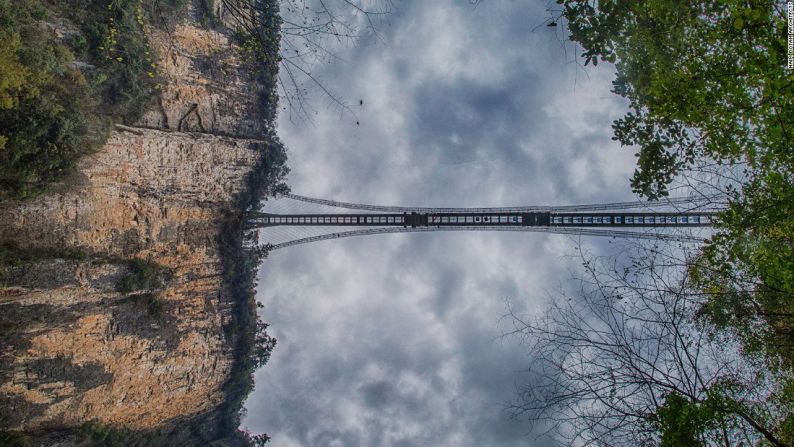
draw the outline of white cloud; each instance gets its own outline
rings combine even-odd
[[[565,268],[573,263],[559,254],[573,252],[570,238],[537,234],[478,234],[469,232],[378,236],[329,241],[273,252],[262,268],[258,298],[265,306],[263,316],[279,341],[270,363],[256,374],[257,387],[246,404],[249,411],[244,423],[254,431],[267,431],[278,445],[530,445],[525,422],[509,419],[500,404],[511,398],[516,372],[526,365],[522,347],[513,339],[501,339],[505,299],[511,298],[521,311],[535,311],[542,305],[546,292],[568,277]],[[386,43],[352,48],[344,57],[349,63],[327,68],[325,75],[335,89],[364,104],[354,118],[320,107],[314,126],[294,127],[282,118],[279,131],[290,151],[291,185],[296,193],[348,201],[403,205],[473,206],[572,203],[587,198],[629,199],[626,177],[633,161],[610,140],[609,122],[621,113],[623,105],[609,94],[609,74],[597,74],[573,87],[574,73],[553,35],[529,32],[544,4],[486,2],[474,11],[466,2],[416,2],[407,4],[383,32]]]

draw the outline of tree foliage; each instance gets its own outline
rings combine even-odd
[[[253,364],[255,368],[259,368],[265,365],[270,358],[272,352],[276,345],[276,339],[267,333],[268,324],[257,319],[253,352],[252,353]]]
[[[0,0],[0,197],[26,198],[39,193],[50,183],[61,179],[72,170],[78,158],[97,149],[108,138],[111,122],[134,122],[157,95],[157,55],[149,48],[144,31],[148,23],[160,23],[151,16],[151,11],[181,4],[184,0],[123,0],[101,1]]]
[[[612,61],[617,69],[612,91],[628,99],[630,112],[614,122],[614,139],[637,150],[637,166],[630,184],[636,193],[651,199],[665,196],[678,189],[687,194],[720,195],[728,205],[718,216],[717,230],[690,271],[701,290],[710,295],[698,316],[742,337],[748,348],[764,353],[790,367],[794,365],[794,157],[792,127],[794,123],[794,75],[786,69],[786,2],[770,0],[713,0],[694,2],[679,0],[652,0],[640,2],[625,0],[558,0],[572,40],[580,43],[585,64]]]
[[[24,198],[36,190],[48,179],[61,176],[69,167],[74,157],[95,146],[98,135],[92,133],[86,111],[95,103],[90,96],[86,80],[82,73],[73,66],[74,57],[69,48],[56,42],[53,36],[38,23],[47,17],[47,9],[35,2],[25,1],[22,5],[6,0],[0,2],[0,63],[2,74],[0,85],[0,186],[0,192]]]
[[[707,422],[713,418],[713,414],[704,414],[703,408],[699,405],[690,401],[685,397],[676,393],[671,393],[664,399],[664,403],[657,411],[661,434],[660,447],[690,446],[695,447],[704,445],[699,438],[704,430]]]
[[[139,259],[133,259],[126,262],[128,270],[128,272],[118,280],[116,287],[117,291],[124,293],[136,291],[152,291],[160,288],[172,278],[173,272],[167,267],[152,261],[146,261]]]
[[[697,159],[707,158],[730,163],[743,163],[753,170],[767,170],[792,166],[794,155],[790,149],[790,126],[794,117],[794,87],[791,76],[785,69],[786,51],[784,2],[739,0],[692,2],[681,0],[655,0],[640,2],[617,0],[598,2],[598,6],[587,0],[560,0],[572,39],[580,43],[586,63],[602,60],[615,63],[617,70],[614,92],[629,99],[631,112],[615,122],[615,139],[628,146],[639,146],[638,167],[631,184],[635,191],[650,198],[667,195],[670,182],[682,169],[695,169]]]
[[[267,247],[244,247],[244,241],[252,235],[246,227],[246,211],[257,211],[261,206],[261,202],[275,194],[288,192],[289,188],[285,182],[288,173],[286,149],[274,133],[268,136],[269,143],[263,146],[260,161],[248,175],[246,187],[239,193],[235,209],[224,217],[218,239],[223,265],[224,287],[228,289],[235,306],[232,319],[223,328],[234,345],[235,362],[224,387],[226,398],[220,411],[219,431],[248,444],[265,441],[266,436],[257,438],[239,429],[244,400],[254,387],[253,372],[268,361],[276,343],[276,339],[267,333],[268,324],[262,321],[258,315],[255,294],[257,267],[268,254]],[[268,88],[275,89],[275,83],[270,83]]]

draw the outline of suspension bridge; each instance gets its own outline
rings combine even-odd
[[[467,208],[402,207],[361,204],[313,198],[294,194],[286,194],[281,197],[293,205],[289,211],[270,210],[248,213],[247,227],[263,229],[267,247],[272,250],[325,240],[379,234],[437,231],[515,231],[679,241],[698,241],[703,240],[686,229],[709,227],[721,206],[713,197],[696,197],[676,198],[652,202],[621,202],[585,205]],[[295,210],[295,203],[311,206]],[[336,208],[328,213],[328,208]]]

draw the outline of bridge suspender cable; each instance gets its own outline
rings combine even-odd
[[[714,197],[694,197],[676,198],[652,202],[628,202],[559,206],[491,207],[483,208],[407,207],[372,205],[313,198],[294,194],[286,194],[281,197],[304,203],[358,211],[354,212],[332,212],[290,213],[272,212],[279,208],[295,208],[287,202],[274,201],[269,204],[270,212],[251,212],[248,217],[249,228],[263,228],[269,241],[265,245],[269,251],[323,240],[380,234],[438,231],[517,231],[690,242],[699,242],[703,239],[690,233],[670,231],[676,229],[710,226],[713,218],[722,203]]]
[[[407,227],[390,227],[372,228],[350,231],[337,232],[297,239],[282,243],[269,245],[269,250],[275,250],[318,241],[359,236],[382,234],[441,231],[512,231],[539,232],[561,234],[628,238],[685,242],[703,242],[702,238],[685,235],[668,234],[655,232],[645,232],[614,230],[598,230],[582,228],[519,227],[470,226],[457,228],[419,227],[415,228]]]
[[[717,201],[715,196],[691,197],[672,198],[663,200],[643,202],[639,201],[621,202],[598,204],[589,204],[558,206],[534,206],[463,208],[457,207],[450,208],[446,207],[405,207],[374,205],[335,201],[327,199],[320,199],[290,193],[282,195],[284,197],[303,202],[329,206],[337,208],[397,213],[410,212],[435,213],[484,212],[502,213],[506,212],[561,211],[584,211],[651,208],[666,207],[678,207],[688,205],[701,208],[705,204],[713,204]]]

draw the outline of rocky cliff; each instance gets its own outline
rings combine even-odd
[[[0,240],[14,261],[0,269],[0,429],[38,431],[77,427],[89,420],[139,430],[153,429],[176,419],[209,412],[224,401],[223,385],[234,365],[233,346],[224,327],[232,317],[233,302],[223,283],[218,237],[220,218],[234,209],[234,198],[245,186],[245,178],[262,157],[267,131],[260,101],[263,86],[254,81],[228,31],[205,29],[189,18],[166,30],[148,30],[150,42],[160,55],[161,99],[135,126],[117,126],[102,150],[80,161],[77,173],[33,201],[0,203]],[[156,282],[141,277],[144,273],[158,277]]]

